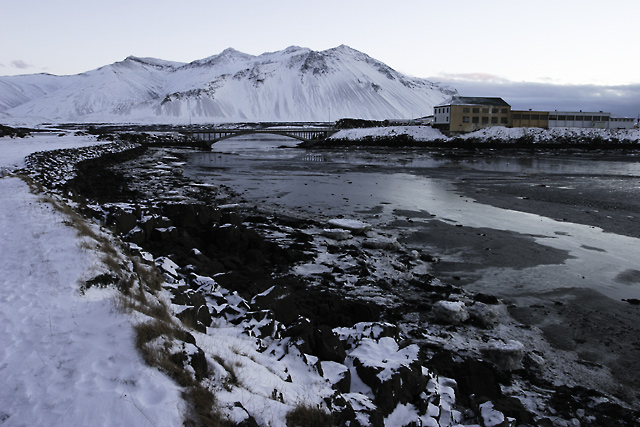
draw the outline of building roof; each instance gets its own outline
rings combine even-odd
[[[453,96],[452,98],[440,104],[436,105],[436,107],[452,105],[468,105],[501,106],[510,107],[510,105],[501,98],[497,97],[473,97]]]

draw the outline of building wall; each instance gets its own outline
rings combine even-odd
[[[610,120],[610,128],[613,129],[632,129],[636,126],[634,126],[635,120],[632,118],[625,118],[611,117]]]
[[[511,118],[510,122],[512,127],[532,127],[549,128],[549,111],[517,110],[511,110]]]
[[[434,127],[444,130],[449,130],[450,120],[450,114],[451,106],[441,106],[434,108]]]
[[[453,132],[469,132],[492,126],[509,126],[510,106],[476,105],[451,105],[450,130]]]
[[[596,112],[586,112],[554,111],[549,113],[549,127],[565,127],[588,128],[610,129],[610,113]]]

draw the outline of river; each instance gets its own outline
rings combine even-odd
[[[225,184],[241,194],[248,203],[271,206],[282,212],[293,212],[322,219],[342,216],[363,220],[376,226],[394,229],[412,245],[430,249],[442,262],[441,271],[472,288],[504,296],[547,291],[562,287],[587,287],[615,299],[640,299],[640,158],[616,157],[594,159],[590,156],[541,154],[534,156],[520,154],[448,155],[420,150],[306,150],[294,148],[294,140],[247,136],[213,144],[213,152],[192,154],[186,173],[201,180]],[[517,250],[518,244],[531,250]]]

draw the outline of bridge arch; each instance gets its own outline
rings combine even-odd
[[[325,139],[332,134],[337,132],[337,129],[331,128],[276,128],[238,129],[219,128],[215,129],[183,132],[187,136],[200,141],[212,144],[216,142],[237,136],[243,135],[262,134],[270,134],[289,137],[305,142],[316,141]]]

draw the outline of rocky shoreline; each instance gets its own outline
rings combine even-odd
[[[170,291],[173,314],[193,332],[186,340],[196,348],[175,360],[202,382],[218,380],[212,361],[198,345],[198,337],[220,320],[241,327],[256,343],[256,349],[280,354],[297,352],[315,372],[330,383],[333,392],[324,399],[336,425],[382,425],[402,407],[413,407],[420,420],[432,420],[439,425],[574,425],[633,426],[640,413],[621,401],[579,383],[562,373],[563,355],[549,356],[552,351],[536,331],[511,319],[506,306],[494,296],[468,293],[431,275],[431,265],[439,261],[429,254],[409,250],[391,236],[362,224],[338,219],[329,224],[270,212],[268,207],[250,207],[221,186],[209,186],[189,181],[182,174],[185,150],[147,147],[144,136],[130,136],[92,152],[52,152],[31,156],[26,173],[46,188],[68,197],[84,215],[89,216],[112,228],[135,254],[152,259],[165,275],[165,288]],[[247,407],[241,410],[246,416],[233,419],[237,425],[256,425],[260,423]],[[576,378],[593,374],[589,367],[577,367]],[[378,360],[371,354],[385,354]]]

